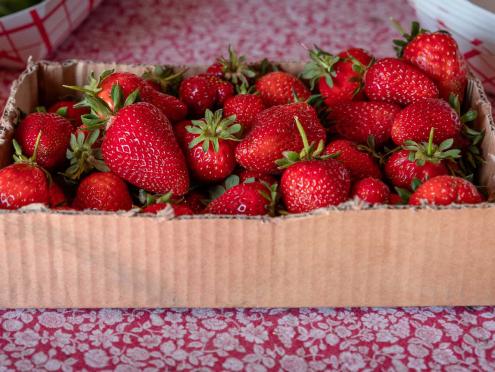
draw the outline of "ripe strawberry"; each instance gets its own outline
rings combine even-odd
[[[295,95],[300,102],[308,99],[311,94],[308,88],[303,83],[303,82],[296,77],[286,72],[276,71],[267,74],[261,77],[256,83],[256,89],[259,93],[265,105],[268,107],[287,104],[295,101]]]
[[[475,204],[480,203],[484,200],[481,195],[473,184],[466,180],[458,177],[442,175],[430,179],[419,186],[411,196],[409,200],[409,205],[419,205],[424,202],[435,205],[448,205],[453,203],[460,204]]]
[[[297,129],[294,118],[298,117],[304,128],[308,137],[308,141],[317,143],[321,140],[325,141],[326,135],[325,130],[319,121],[315,111],[309,104],[302,102],[272,107],[258,114],[254,123],[253,128],[250,132],[239,144],[236,149],[236,160],[240,165],[249,170],[265,173],[277,173],[277,166],[275,161],[281,157],[284,151],[298,151],[303,147],[303,143]]]
[[[369,99],[373,101],[381,101],[403,105],[408,105],[414,102],[427,98],[436,98],[440,95],[437,86],[425,73],[415,66],[405,61],[393,58],[386,58],[379,60],[370,67],[365,74],[365,92]]]
[[[402,197],[397,194],[393,193],[391,193],[389,197],[389,204],[392,205],[401,205],[405,204],[404,199],[403,201]]]
[[[380,180],[372,177],[368,177],[360,180],[353,185],[352,195],[357,198],[370,204],[387,204],[389,201],[390,191],[387,185]]]
[[[187,133],[185,139],[188,145],[186,156],[189,167],[194,177],[201,182],[217,182],[222,180],[232,173],[236,165],[233,141],[238,140],[235,136],[241,129],[241,125],[235,122],[235,116],[231,116],[227,118],[223,118],[222,110],[218,110],[214,113],[207,109],[205,114],[205,118],[201,120],[193,120],[190,126],[186,126]]]
[[[17,209],[28,204],[37,203],[49,204],[49,185],[45,172],[38,167],[34,165],[23,163],[14,163],[0,170],[0,209]]]
[[[75,209],[80,210],[92,209],[106,211],[130,210],[132,207],[132,201],[127,186],[123,180],[113,173],[98,172],[94,172],[82,180],[77,189],[75,198],[72,205]]]
[[[352,142],[344,139],[338,139],[329,143],[325,149],[323,154],[334,155],[338,155],[335,159],[340,162],[350,171],[351,177],[353,180],[357,180],[368,177],[381,178],[381,172],[379,167],[372,155],[370,153],[360,150],[359,146]]]
[[[403,109],[395,118],[392,126],[391,135],[392,139],[397,145],[401,145],[407,140],[411,140],[417,142],[427,142],[432,128],[435,128],[433,143],[438,144],[449,138],[455,138],[459,135],[462,125],[459,117],[455,111],[451,108],[447,102],[441,99],[426,99],[414,103]]]
[[[64,117],[71,122],[72,125],[77,128],[82,125],[81,115],[85,115],[90,113],[90,110],[86,107],[74,107],[78,102],[69,101],[65,100],[63,101],[59,101],[52,105],[47,111],[51,113],[56,113]]]
[[[213,75],[207,74],[200,74],[184,79],[182,82],[179,89],[179,96],[181,101],[185,103],[196,116],[203,116],[207,109],[213,109],[216,105],[221,104],[229,97],[234,95],[234,89],[231,84]]]
[[[170,205],[173,210],[175,217],[181,216],[184,215],[193,215],[194,213],[191,208],[186,205],[182,204],[159,203],[157,203],[146,207],[141,210],[141,213],[147,213],[156,214],[160,211],[165,209],[166,207]]]
[[[224,116],[227,117],[234,115],[236,116],[236,122],[242,125],[243,129],[243,133],[248,133],[253,126],[256,116],[265,109],[264,103],[259,95],[249,94],[240,94],[226,99],[224,106]]]
[[[148,103],[142,102],[126,106],[115,114],[109,121],[102,147],[103,158],[111,171],[133,185],[151,192],[164,193],[171,191],[176,195],[183,195],[188,191],[189,185],[188,173],[184,157],[176,140],[169,120],[154,106]]]
[[[264,182],[270,185],[277,183],[277,179],[273,176],[269,174],[265,174],[260,172],[243,169],[238,174],[240,179],[239,181],[240,183],[244,183],[248,180],[253,180],[257,182]]]
[[[193,214],[202,214],[206,206],[205,200],[206,198],[204,194],[198,191],[192,191],[185,195],[184,199],[183,204],[189,207],[193,212]]]
[[[206,72],[209,74],[210,74],[219,78],[224,78],[223,66],[222,65],[220,62],[215,62],[215,63],[211,65],[208,67]]]
[[[219,197],[210,202],[205,211],[208,214],[233,215],[246,215],[251,216],[268,214],[270,202],[263,194],[267,188],[259,182],[252,182],[254,183],[239,184],[227,190]]]
[[[20,123],[16,129],[15,136],[22,149],[23,153],[27,156],[32,156],[39,133],[41,133],[36,160],[41,167],[48,169],[54,169],[60,167],[66,160],[66,151],[69,145],[71,134],[74,129],[73,125],[65,118],[55,113],[48,113],[38,112],[27,115]]]
[[[367,67],[372,61],[372,57],[364,49],[353,48],[346,50],[335,56],[315,46],[315,50],[310,50],[309,54],[312,61],[305,65],[302,77],[310,80],[312,90],[317,82],[319,90],[326,105],[332,107],[337,104],[348,102],[354,100],[361,100],[363,97],[362,88],[364,84],[362,78],[363,74]]]
[[[349,102],[334,106],[329,115],[329,120],[335,124],[335,128],[338,133],[347,139],[365,145],[366,145],[371,135],[374,139],[375,145],[381,147],[390,137],[390,132],[395,116],[401,111],[400,107],[394,104],[383,102]]]
[[[55,208],[59,207],[66,206],[67,202],[67,198],[64,192],[60,186],[55,182],[52,179],[51,184],[49,181],[49,186],[48,190],[49,196],[49,205],[51,208]]]
[[[277,161],[277,165],[282,169],[286,168],[283,173],[280,181],[282,199],[289,213],[301,213],[333,205],[337,205],[347,200],[349,196],[350,184],[350,173],[342,164],[326,155],[321,155],[324,149],[324,143],[322,139],[316,148],[314,141],[310,145],[301,122],[296,117],[295,121],[304,147],[299,153],[291,151],[284,152],[284,158]]]
[[[173,130],[178,143],[185,153],[188,149],[188,145],[187,138],[189,136],[188,132],[186,128],[192,125],[192,121],[190,120],[183,120],[173,126]]]
[[[92,95],[98,97],[107,105],[111,112],[115,112],[119,110],[119,106],[115,107],[115,102],[122,102],[129,98],[132,94],[139,94],[142,101],[150,103],[154,105],[158,108],[173,122],[182,120],[187,114],[187,106],[175,97],[158,91],[152,87],[148,81],[134,74],[127,72],[114,72],[109,70],[102,73],[97,80],[92,73],[89,79],[89,84],[82,88],[73,86],[65,86],[76,90],[82,91],[88,95]],[[117,85],[121,88],[117,90],[112,89]],[[118,94],[121,96],[114,96]]]
[[[397,47],[398,56],[403,58],[423,70],[438,85],[441,97],[448,101],[451,94],[457,95],[462,103],[468,79],[468,69],[467,64],[455,40],[449,33],[442,31],[430,32],[421,28],[417,22],[413,22],[411,34],[407,34],[401,30],[405,40],[395,40]]]

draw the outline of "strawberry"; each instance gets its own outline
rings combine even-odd
[[[337,139],[328,144],[323,153],[330,155],[338,155],[335,159],[343,164],[350,172],[352,180],[357,180],[368,177],[381,178],[381,173],[380,168],[371,154],[360,149],[358,145],[353,142],[343,139]]]
[[[45,171],[36,164],[36,158],[41,136],[41,132],[37,138],[33,155],[29,158],[23,155],[19,144],[14,139],[13,144],[15,152],[14,157],[15,163],[4,168],[0,169],[0,209],[16,209],[34,203],[50,204],[51,196],[51,192],[57,190],[51,188],[51,179]]]
[[[189,133],[186,128],[192,125],[192,121],[190,120],[183,120],[173,126],[173,130],[178,143],[185,153],[188,149],[188,145],[187,138],[189,135]]]
[[[49,197],[49,206],[52,208],[56,208],[64,206],[66,206],[67,202],[67,198],[64,192],[60,186],[55,182],[52,179],[52,181],[49,185],[48,191]]]
[[[171,191],[176,195],[184,195],[189,189],[189,177],[184,157],[176,140],[170,122],[162,112],[150,103],[141,102],[127,105],[115,114],[108,122],[106,132],[101,149],[105,162],[112,172],[125,180],[138,187],[152,192],[161,193]]]
[[[354,100],[360,100],[363,98],[362,87],[364,83],[362,77],[365,70],[369,64],[371,64],[373,58],[364,49],[353,48],[346,50],[335,56],[315,46],[315,50],[310,50],[309,54],[312,61],[305,65],[302,77],[310,80],[311,90],[317,82],[319,91],[326,105],[332,107],[337,104],[348,102]]]
[[[371,177],[367,177],[362,179],[358,181],[353,185],[352,192],[352,196],[357,198],[370,204],[387,204],[389,201],[390,191],[387,185],[379,179]]]
[[[400,31],[406,40],[393,40],[397,46],[396,50],[398,55],[423,70],[431,79],[437,83],[441,97],[447,101],[452,94],[458,96],[460,101],[462,102],[466,88],[468,77],[468,69],[467,64],[455,40],[449,33],[442,31],[430,32],[421,28],[418,22],[413,22],[412,29],[410,34],[406,34],[399,24]]]
[[[234,89],[231,84],[213,75],[207,74],[200,74],[184,79],[182,82],[179,89],[179,96],[181,101],[185,103],[196,116],[203,116],[206,110],[214,108],[217,105],[222,105],[225,100],[234,94]]]
[[[178,89],[181,82],[187,69],[177,70],[173,67],[165,65],[157,65],[151,70],[150,68],[143,73],[142,77],[148,84],[156,90],[165,93],[177,96]]]
[[[248,133],[251,129],[254,123],[256,116],[265,109],[263,101],[259,95],[249,94],[239,94],[229,98],[225,101],[223,110],[225,118],[234,115],[235,115],[237,123],[241,124],[243,129],[243,133]]]
[[[432,128],[435,128],[433,143],[438,144],[450,138],[456,138],[460,133],[462,125],[459,117],[446,101],[439,99],[426,99],[414,103],[403,109],[395,118],[392,126],[391,135],[393,141],[398,145],[402,145],[407,140],[411,140],[417,142],[427,142]]]
[[[256,83],[256,89],[259,93],[264,103],[268,107],[278,105],[282,105],[294,102],[297,96],[297,100],[304,101],[309,98],[311,94],[308,88],[303,83],[303,82],[296,77],[286,72],[276,71],[267,74],[261,77]]]
[[[205,211],[208,214],[233,215],[246,215],[251,216],[268,214],[270,202],[264,194],[267,189],[265,186],[258,182],[254,182],[252,183],[240,184],[236,185],[225,191],[222,195],[210,202]]]
[[[246,181],[251,180],[258,182],[264,182],[270,185],[277,183],[277,179],[273,176],[269,174],[265,174],[260,172],[243,169],[238,174],[241,183],[245,183]]]
[[[75,198],[72,205],[75,209],[80,210],[92,209],[104,211],[109,211],[130,210],[132,207],[132,201],[127,186],[123,180],[113,173],[99,172],[94,172],[82,180],[77,189]]]
[[[115,107],[115,102],[122,102],[127,99],[132,95],[139,94],[142,101],[150,103],[154,105],[158,108],[173,122],[182,120],[187,114],[187,106],[175,97],[158,91],[152,87],[148,81],[134,74],[127,72],[115,72],[109,70],[103,72],[97,80],[92,73],[90,76],[88,85],[82,88],[75,86],[65,86],[65,87],[83,92],[88,95],[92,95],[101,99],[108,107],[112,112],[116,112],[121,107]],[[117,91],[112,88],[117,85],[121,88]],[[121,95],[117,97],[113,96],[117,93]],[[136,97],[132,97],[133,102]]]
[[[86,107],[73,107],[77,104],[76,102],[64,100],[65,101],[59,101],[52,105],[47,111],[51,113],[56,113],[64,117],[71,122],[72,125],[77,128],[82,125],[81,115],[85,115],[90,113],[90,110]]]
[[[403,149],[392,154],[385,164],[385,171],[388,178],[394,186],[407,189],[411,189],[414,180],[416,179],[422,182],[439,175],[445,175],[449,173],[446,163],[447,159],[454,159],[460,157],[460,150],[454,149],[450,149],[453,143],[453,139],[446,140],[437,146],[433,143],[434,133],[434,128],[431,128],[429,139],[428,143],[419,144],[413,141],[406,141]]]
[[[241,125],[235,122],[235,115],[224,119],[222,110],[218,110],[214,113],[207,109],[203,120],[193,120],[190,126],[186,126],[187,133],[185,139],[188,144],[186,156],[189,167],[194,177],[201,182],[217,182],[222,180],[232,173],[236,165],[233,141],[238,140],[235,136],[241,129]]]
[[[38,112],[27,115],[20,123],[16,129],[15,138],[20,145],[24,154],[31,156],[33,155],[37,137],[41,132],[36,161],[42,167],[48,169],[55,169],[61,166],[66,160],[66,151],[69,145],[71,134],[74,129],[73,125],[65,118],[55,113],[48,113]]]
[[[402,197],[395,193],[390,193],[389,198],[389,204],[392,205],[401,205],[405,204],[404,199],[403,201]]]
[[[365,92],[368,98],[373,101],[381,101],[405,105],[427,98],[436,98],[440,95],[437,86],[425,73],[415,66],[406,61],[393,58],[385,58],[379,60],[368,69],[365,75]]]
[[[236,160],[240,165],[249,170],[265,173],[277,173],[278,171],[275,161],[281,157],[284,151],[298,151],[303,147],[303,143],[297,129],[294,118],[298,117],[304,128],[310,142],[318,142],[326,139],[326,134],[325,130],[319,121],[315,110],[309,105],[303,102],[295,103],[271,107],[257,115],[252,129],[249,133],[239,144],[236,149]]]
[[[247,63],[246,57],[242,55],[238,55],[229,45],[228,52],[228,58],[221,57],[207,69],[207,73],[230,82],[237,88],[244,86],[249,86],[249,79],[255,78],[255,72],[251,69]]]
[[[345,138],[363,145],[367,143],[371,135],[374,139],[376,146],[382,146],[390,137],[390,132],[395,116],[401,111],[400,107],[394,104],[383,102],[349,102],[334,106],[329,115],[329,120],[335,124],[335,128],[338,133]]]
[[[303,143],[303,149],[298,153],[291,151],[284,152],[284,158],[277,161],[281,169],[285,169],[282,175],[280,183],[282,199],[289,213],[301,213],[333,205],[337,205],[347,200],[349,196],[350,184],[350,173],[342,164],[326,155],[321,155],[324,149],[324,143],[322,139],[316,148],[314,141],[310,145],[301,122],[296,118],[295,122]]]
[[[192,191],[185,195],[184,199],[183,204],[189,207],[193,212],[193,214],[199,214],[203,213],[204,210],[206,205],[205,201],[206,197],[201,192],[197,191]]]
[[[448,205],[453,203],[460,204],[475,204],[480,203],[484,200],[481,195],[473,184],[466,180],[455,176],[442,175],[430,179],[419,186],[411,196],[409,200],[409,205],[419,205],[424,202],[428,204],[439,205]]]
[[[175,217],[183,215],[193,215],[194,213],[192,209],[188,206],[182,203],[180,203],[172,199],[172,193],[170,192],[163,195],[152,195],[147,193],[143,190],[140,190],[139,197],[140,201],[144,204],[143,208],[141,209],[141,213],[149,213],[156,214],[170,206],[174,212]]]

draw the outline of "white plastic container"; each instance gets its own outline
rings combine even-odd
[[[81,23],[102,0],[46,0],[36,5],[15,13],[0,18],[0,67],[24,68],[29,57],[32,56],[35,61],[46,57],[59,46],[70,33],[81,24]]]

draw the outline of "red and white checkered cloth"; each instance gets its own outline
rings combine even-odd
[[[313,370],[444,370],[448,371],[495,370],[495,310],[492,306],[479,308],[317,309],[258,309],[188,310],[184,309],[20,310],[0,310],[0,370],[90,370],[101,369],[122,371],[189,370],[265,371],[270,370],[302,371]],[[316,44],[333,52],[351,46],[365,47],[378,56],[391,55],[391,39],[397,35],[388,27],[387,18],[392,15],[406,25],[415,17],[405,0],[317,0],[309,2],[297,0],[279,1],[223,0],[141,1],[137,7],[135,0],[106,0],[82,26],[54,54],[54,59],[80,58],[128,63],[155,62],[176,64],[207,63],[226,51],[228,43],[254,60],[264,56],[280,60],[307,60],[306,52],[299,43]],[[15,73],[0,71],[0,93],[4,98]]]

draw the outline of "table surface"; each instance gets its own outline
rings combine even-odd
[[[415,369],[458,371],[495,369],[495,309],[491,307],[470,308],[411,308],[305,309],[140,309],[52,310],[36,309],[0,311],[0,370],[74,370],[115,369],[119,371],[179,369],[266,371],[272,369],[292,371],[316,370]],[[228,43],[254,60],[263,57],[279,60],[307,60],[304,46],[316,44],[332,52],[351,46],[365,47],[378,56],[391,55],[391,39],[395,36],[386,20],[390,15],[406,24],[414,18],[414,13],[405,0],[264,1],[222,0],[196,1],[106,0],[51,58],[58,60],[76,58],[106,61],[179,64],[208,63],[225,51]],[[19,73],[14,71],[0,71],[0,100],[6,100],[10,83]]]

